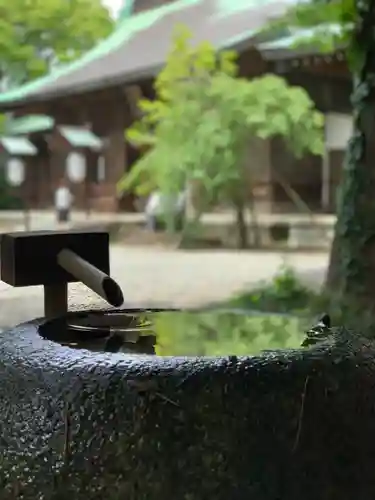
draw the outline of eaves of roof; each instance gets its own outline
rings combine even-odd
[[[50,74],[20,87],[0,95],[0,110],[10,110],[28,103],[48,101],[56,98],[123,84],[141,80],[155,75],[163,65],[169,48],[174,27],[178,24],[187,25],[194,35],[194,42],[209,40],[217,49],[247,47],[254,43],[254,36],[273,18],[283,15],[296,0],[178,0],[163,6],[126,17],[119,24],[113,34],[99,44],[78,60],[54,71]]]

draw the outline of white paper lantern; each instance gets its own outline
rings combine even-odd
[[[66,169],[68,178],[73,182],[78,183],[83,181],[86,175],[86,159],[84,155],[76,152],[73,152],[68,155],[66,162]]]
[[[24,182],[25,178],[25,168],[24,163],[21,159],[17,158],[8,158],[6,165],[6,175],[7,181],[10,185],[15,186],[20,186]]]

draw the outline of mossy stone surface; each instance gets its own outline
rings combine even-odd
[[[375,453],[375,434],[374,349],[371,343],[346,334],[308,350],[268,353],[258,357],[240,358],[167,358],[97,353],[74,350],[40,339],[37,321],[3,333],[0,338],[0,371],[1,457],[0,478],[1,499],[54,499],[162,500],[173,498],[177,500],[334,500],[373,499],[375,495],[374,465]]]

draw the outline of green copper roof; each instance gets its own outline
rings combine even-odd
[[[0,94],[0,109],[11,109],[16,105],[34,101],[42,101],[71,93],[77,93],[138,80],[155,74],[165,61],[166,54],[170,47],[172,33],[176,24],[186,24],[197,40],[209,40],[219,49],[230,47],[235,43],[252,38],[271,17],[282,15],[293,0],[252,0],[178,0],[149,10],[130,15],[125,15],[126,11],[125,7],[130,9],[130,3],[124,4],[124,14],[115,31],[109,37],[76,61],[63,67],[57,68],[50,74],[6,93]]]
[[[217,17],[224,17],[234,13],[236,13],[269,4],[271,0],[216,0],[217,6]]]
[[[17,118],[10,120],[7,124],[6,130],[9,135],[27,135],[33,133],[40,132],[44,132],[52,129],[54,125],[54,118],[44,115],[28,115],[23,117]]]
[[[27,138],[23,137],[13,137],[8,136],[4,137],[0,137],[0,144],[5,151],[10,155],[19,156],[32,156],[37,153],[37,149]]]
[[[62,136],[68,141],[71,146],[78,148],[88,148],[96,150],[100,150],[102,147],[102,140],[89,130],[82,127],[66,126],[59,126],[58,128]]]
[[[117,23],[120,23],[129,18],[129,16],[133,13],[134,3],[135,0],[123,0],[121,9],[120,9],[117,21]]]
[[[139,31],[147,29],[161,17],[176,10],[182,9],[185,5],[189,5],[200,2],[202,0],[180,0],[171,4],[165,5],[159,8],[137,14],[125,20],[119,26],[107,39],[103,41],[76,61],[61,67],[57,68],[47,75],[7,92],[0,94],[0,105],[9,102],[20,100],[46,86],[52,84],[57,79],[82,68],[89,63],[106,55],[117,49]]]

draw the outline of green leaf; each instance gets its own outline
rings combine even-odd
[[[72,0],[68,1],[54,0],[35,0],[31,1],[19,0],[0,0],[0,47],[2,70],[14,84],[19,84],[44,74],[49,70],[50,61],[54,58],[58,62],[66,62],[78,57],[91,48],[100,40],[109,35],[113,28],[113,22],[107,9],[101,4],[100,0]]]

